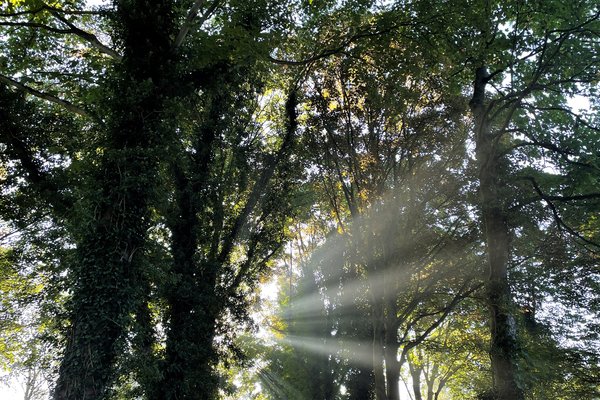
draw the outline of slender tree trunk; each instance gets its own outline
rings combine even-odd
[[[386,347],[386,368],[387,392],[387,396],[388,400],[400,400],[399,384],[400,380],[400,365],[396,358],[397,351],[398,347],[394,343],[390,343],[390,347],[389,351]]]
[[[381,243],[383,263],[383,272],[385,275],[383,287],[383,301],[385,305],[385,313],[384,317],[385,325],[385,360],[387,395],[387,400],[400,400],[400,392],[399,388],[400,380],[400,362],[398,358],[398,352],[400,345],[398,338],[398,330],[400,325],[397,300],[399,291],[399,282],[395,272],[399,268],[404,269],[406,265],[395,255],[396,251],[393,245],[389,241],[382,237]],[[393,225],[383,231],[391,237],[397,237],[400,233],[397,224],[390,224]]]
[[[447,381],[446,379],[441,379],[438,385],[438,387],[434,394],[433,400],[439,400],[439,397],[442,392],[443,388],[444,388]]]
[[[365,225],[362,231],[362,243],[367,249],[361,261],[367,267],[368,273],[367,277],[369,281],[369,291],[371,303],[372,343],[372,362],[374,382],[374,391],[376,400],[388,400],[386,388],[384,363],[385,357],[385,343],[386,339],[385,322],[385,289],[381,284],[382,276],[378,275],[384,273],[382,259],[376,238],[371,226]]]
[[[373,368],[366,366],[364,362],[351,360],[350,361],[352,369],[355,371],[348,383],[347,388],[348,388],[349,400],[359,400],[372,399],[374,384]],[[360,342],[368,343],[368,348],[363,351],[359,351],[360,354],[366,354],[373,353],[372,347],[373,343],[368,339],[372,339],[372,329],[371,322],[373,321],[368,319],[362,322],[357,320],[354,326],[354,333],[353,338]],[[351,348],[349,351],[353,351]]]
[[[149,399],[155,398],[159,380],[159,361],[155,354],[156,334],[154,323],[149,305],[151,301],[150,296],[151,288],[147,281],[141,288],[144,293],[140,296],[143,300],[139,304],[135,315],[134,334],[131,345],[135,362],[133,368],[135,379]]]
[[[371,368],[366,368],[356,367],[357,373],[353,375],[353,379],[349,382],[348,387],[348,400],[360,400],[371,399],[371,397],[373,386],[373,374]]]
[[[416,400],[422,400],[421,389],[421,373],[422,371],[420,367],[416,366],[409,361],[408,363],[409,369],[411,376],[413,391]]]
[[[387,400],[400,400],[399,386],[400,376],[400,363],[398,359],[398,351],[399,347],[398,338],[397,312],[395,304],[395,296],[390,299],[388,298],[387,305],[385,337],[385,359],[387,390]],[[393,295],[388,292],[389,297]]]
[[[498,136],[493,134],[485,103],[485,89],[488,77],[486,69],[482,67],[477,69],[473,97],[470,104],[475,120],[475,133],[477,160],[479,168],[479,192],[484,230],[488,256],[489,276],[487,284],[487,296],[490,312],[491,346],[491,359],[495,390],[499,400],[524,400],[524,394],[518,383],[516,368],[517,358],[517,347],[516,326],[511,311],[511,297],[507,270],[510,248],[510,235],[506,220],[505,201],[500,196],[500,153],[498,149]]]
[[[375,400],[387,400],[385,381],[385,373],[383,365],[384,357],[384,339],[385,332],[383,320],[383,308],[381,303],[374,301],[373,308],[373,358],[373,369],[375,388]]]

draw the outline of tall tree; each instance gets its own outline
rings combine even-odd
[[[257,98],[264,85],[256,63],[273,42],[261,41],[264,30],[271,29],[274,38],[279,10],[268,16],[265,2],[158,2],[149,9],[144,1],[118,1],[102,10],[87,10],[82,3],[50,5],[41,1],[29,3],[12,2],[2,8],[2,29],[18,31],[3,48],[3,56],[12,58],[3,64],[2,81],[6,97],[14,96],[13,90],[50,103],[52,108],[31,98],[21,111],[14,105],[2,110],[10,113],[2,133],[11,160],[23,167],[15,172],[16,180],[24,180],[51,208],[55,222],[69,227],[67,238],[75,247],[68,270],[70,325],[66,338],[66,348],[55,393],[55,399],[108,397],[115,378],[115,366],[133,328],[135,348],[151,362],[156,355],[148,354],[157,340],[149,325],[148,292],[157,292],[166,299],[167,357],[156,365],[169,384],[164,386],[153,371],[139,372],[148,396],[200,398],[212,398],[215,394],[213,339],[220,328],[216,320],[228,310],[238,315],[245,296],[280,244],[282,222],[289,213],[283,202],[290,196],[291,168],[280,168],[288,158],[295,131],[295,84],[290,85],[279,130],[267,131],[256,125]],[[61,141],[70,127],[82,146],[54,168],[75,179],[57,182],[45,163],[50,156],[36,151],[47,147],[28,131],[30,122],[61,109],[79,116],[80,126],[61,124]],[[173,268],[156,274],[163,264],[152,265],[148,235],[164,221],[168,231]],[[68,59],[65,55],[81,46],[81,59]],[[110,42],[114,50],[92,33],[102,28],[102,39]],[[76,89],[61,97],[53,94],[72,86]],[[170,277],[165,281],[152,281],[165,273]],[[79,87],[68,78],[80,75]],[[234,114],[235,107],[245,107],[245,113]],[[63,71],[53,71],[54,63],[65,67]],[[173,181],[156,179],[168,173]],[[93,53],[92,63],[84,58]],[[88,66],[92,71],[78,73]]]
[[[517,226],[515,219],[510,213],[511,203],[515,201],[507,192],[508,178],[520,168],[509,167],[507,154],[511,154],[514,161],[518,163],[510,135],[521,133],[530,140],[530,145],[560,153],[561,147],[549,145],[544,131],[526,130],[520,124],[520,116],[533,108],[539,111],[538,117],[555,119],[547,113],[570,114],[569,110],[561,106],[567,93],[585,93],[591,77],[597,73],[597,62],[593,55],[595,43],[586,44],[588,35],[596,29],[598,14],[589,4],[580,4],[562,9],[548,5],[546,17],[553,16],[546,22],[537,19],[542,11],[526,5],[506,8],[500,11],[486,7],[488,22],[481,30],[482,42],[487,43],[479,53],[479,65],[475,71],[473,93],[470,104],[474,116],[476,153],[479,170],[479,185],[480,207],[488,256],[489,276],[487,287],[492,337],[491,355],[495,389],[499,399],[520,399],[525,397],[524,382],[518,372],[519,344],[508,271],[512,252],[512,237]],[[511,81],[494,95],[487,94],[488,86],[497,75],[510,77]],[[535,178],[529,178],[538,198],[545,201],[548,197],[540,188]],[[554,218],[573,234],[579,235],[565,224],[558,212],[554,209]],[[492,72],[487,71],[491,57],[499,57]],[[508,21],[515,21],[506,34],[500,27]],[[595,192],[582,194],[580,200],[591,199],[596,196]],[[533,165],[535,155],[530,152],[523,155]],[[558,196],[564,201],[575,200],[578,196]],[[518,36],[530,27],[531,36]],[[558,135],[570,136],[578,130],[564,132]],[[550,122],[545,129],[554,129],[554,124]],[[548,94],[549,91],[557,91],[560,95]]]

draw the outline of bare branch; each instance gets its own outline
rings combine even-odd
[[[22,21],[18,22],[8,21],[4,21],[0,22],[0,26],[25,27],[42,29],[51,32],[59,34],[72,34],[77,36],[89,43],[93,47],[100,51],[100,52],[118,60],[122,60],[122,56],[114,50],[100,42],[100,40],[94,35],[77,27],[57,11],[51,10],[50,13],[61,22],[68,26],[68,29],[63,29],[40,23],[34,22],[28,22]]]
[[[587,195],[575,196],[569,196],[565,197],[561,196],[553,196],[547,195],[542,191],[537,182],[533,177],[524,177],[522,178],[531,182],[537,194],[546,202],[552,213],[555,221],[559,227],[561,227],[573,236],[588,244],[596,247],[600,247],[600,243],[594,241],[586,238],[574,229],[567,225],[561,217],[553,201],[562,201],[579,200],[596,199],[600,198],[600,193],[592,193]]]
[[[122,56],[114,50],[100,42],[98,38],[94,35],[77,27],[71,22],[58,12],[54,10],[50,11],[53,16],[63,23],[67,25],[70,29],[68,33],[74,34],[85,40],[89,43],[95,48],[101,52],[110,56],[118,60],[122,60]]]
[[[89,112],[77,106],[70,102],[59,98],[50,94],[45,93],[32,88],[25,85],[17,81],[3,75],[0,75],[0,81],[19,90],[27,93],[34,96],[42,99],[59,105],[72,112],[86,117],[90,116]]]

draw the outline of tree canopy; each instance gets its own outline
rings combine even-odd
[[[457,0],[448,1],[304,0],[117,0],[98,3],[80,0],[10,0],[0,5],[0,368],[25,382],[25,399],[49,397],[55,400],[128,399],[354,399],[395,400],[492,399],[503,400],[597,398],[600,394],[600,268],[600,139],[598,85],[600,74],[600,10],[596,2]]]

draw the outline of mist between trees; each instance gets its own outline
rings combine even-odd
[[[8,380],[24,382],[24,399],[83,400],[110,399],[189,400],[236,399],[472,400],[600,399],[600,267],[600,140],[598,83],[600,78],[600,11],[595,1],[461,0],[443,1],[117,0],[96,5],[83,1],[8,0],[0,5],[0,296],[0,364]]]

